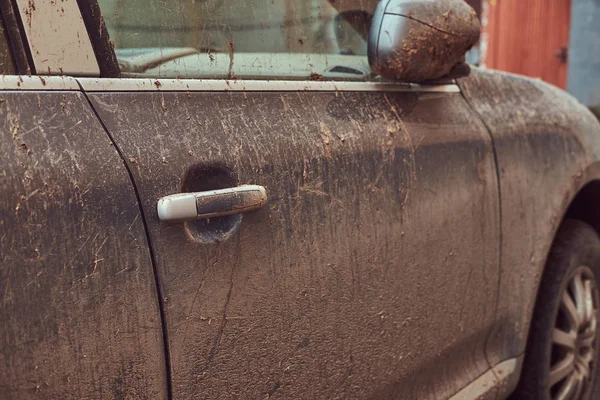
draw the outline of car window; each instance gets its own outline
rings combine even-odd
[[[367,34],[371,16],[378,0],[179,0],[98,0],[123,75],[161,78],[284,79],[324,79],[361,80],[372,79],[367,59]]]
[[[0,74],[16,74],[16,68],[13,57],[11,51],[10,43],[5,29],[4,23],[0,18]]]

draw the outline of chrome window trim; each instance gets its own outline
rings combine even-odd
[[[215,91],[220,92],[226,91],[241,92],[273,91],[284,92],[340,92],[344,91],[363,92],[379,91],[386,92],[427,92],[460,93],[460,90],[456,84],[423,85],[410,83],[382,82],[330,81],[295,81],[273,80],[231,80],[189,79],[151,79],[129,78],[75,78],[85,92],[135,92],[158,91],[178,91],[191,92],[204,91],[211,92]]]
[[[38,76],[16,75],[0,75],[0,90],[83,90],[89,92],[147,92],[151,91],[218,92],[228,91],[237,92],[275,91],[280,92],[340,92],[344,91],[361,92],[379,91],[384,92],[415,92],[460,93],[460,88],[456,84],[425,85],[405,83],[344,82],[334,81],[281,81],[239,80],[235,81],[217,80],[208,80],[146,79],[112,78],[79,78],[68,76]]]
[[[35,0],[16,0],[18,10],[23,26],[35,68],[37,74],[91,76],[99,76],[100,72],[97,60],[86,28],[78,5],[76,0]]]
[[[11,90],[24,91],[33,90],[37,91],[66,90],[81,90],[77,82],[73,77],[63,76],[38,76],[16,75],[0,75],[0,90]]]

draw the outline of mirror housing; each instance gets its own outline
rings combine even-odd
[[[474,10],[463,0],[382,0],[378,5],[371,24],[368,47],[369,63],[373,72],[387,78],[408,82],[419,82],[436,79],[446,76],[457,66],[464,63],[465,53],[478,41],[480,34],[480,23]]]

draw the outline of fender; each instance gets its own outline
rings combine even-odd
[[[591,182],[600,181],[600,123],[588,109],[562,90],[538,80],[490,70],[473,69],[471,76],[458,81],[462,93],[487,127],[493,140],[499,183],[501,224],[500,257],[500,274],[498,286],[497,322],[488,339],[486,349],[489,363],[492,367],[505,360],[519,357],[525,352],[530,324],[538,289],[553,239],[562,221],[581,189]],[[520,364],[503,389],[509,394],[517,384],[520,371]]]

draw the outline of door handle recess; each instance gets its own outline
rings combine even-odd
[[[239,187],[191,193],[185,193],[170,195],[159,199],[157,206],[158,215],[160,220],[164,222],[177,222],[211,218],[243,213],[259,209],[263,207],[267,201],[267,195],[264,187],[256,185],[245,185]]]

